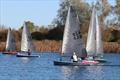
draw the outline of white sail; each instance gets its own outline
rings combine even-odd
[[[95,30],[96,26],[95,28],[96,24],[96,20],[95,15],[96,11],[95,13],[95,8],[93,8],[91,19],[90,23],[89,28],[88,34],[87,41],[86,49],[89,56],[95,55],[96,51],[96,42],[95,37],[96,39]]]
[[[62,52],[63,56],[72,56],[74,51],[75,51],[78,56],[81,56],[82,54],[82,50],[84,47],[81,33],[80,32],[80,28],[77,15],[75,13],[72,8],[71,6],[68,11],[68,13],[65,26],[63,40],[62,48]]]
[[[14,37],[10,28],[8,30],[6,45],[6,51],[15,51],[16,48],[14,47],[16,47],[15,42],[15,41]]]
[[[97,56],[103,54],[102,40],[100,26],[99,25],[97,13],[95,8],[94,6],[92,13],[91,21],[90,24],[89,28],[87,41],[86,48],[88,55],[89,56]]]
[[[103,55],[103,45],[101,33],[101,29],[99,25],[99,22],[97,14],[96,15],[96,55],[102,57]]]
[[[23,28],[22,36],[21,45],[21,51],[23,51],[27,52],[28,50],[33,51],[35,51],[35,48],[32,42],[32,38],[29,30],[27,22],[25,22]]]

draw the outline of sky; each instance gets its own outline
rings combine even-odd
[[[112,5],[113,7],[115,4],[115,0],[108,0],[108,3]],[[90,3],[90,4],[94,2],[95,4],[96,1],[100,1],[98,0],[84,0],[89,3]]]
[[[51,24],[52,20],[56,17],[59,6],[59,0],[0,0],[0,24],[9,27],[17,28],[22,26],[24,21],[30,21],[34,22],[35,25],[47,25]]]
[[[52,20],[56,17],[58,9],[59,9],[59,5],[60,1],[58,0],[0,0],[0,25],[4,25],[8,27],[11,27],[16,29],[22,26],[24,21],[31,21],[36,25],[42,26],[43,25],[47,26],[47,25],[51,24]],[[114,5],[115,1],[116,0],[109,0],[109,3],[113,5]],[[85,0],[88,1],[90,3],[96,0]]]

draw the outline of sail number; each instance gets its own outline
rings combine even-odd
[[[78,40],[76,39],[81,39],[82,37],[81,32],[79,31],[75,31],[73,34],[73,39]]]

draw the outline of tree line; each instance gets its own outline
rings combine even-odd
[[[37,30],[36,27],[33,22],[28,21],[29,26],[28,26],[31,32],[31,33],[33,40],[47,40],[45,39],[50,40],[62,40],[63,38],[64,27],[55,27],[51,28],[47,27],[48,28],[44,27],[37,27]],[[102,30],[103,40],[103,41],[108,42],[119,42],[120,44],[120,38],[119,34],[120,36],[120,32],[119,28],[120,29],[119,27],[114,25],[114,26],[111,27],[105,30]],[[19,30],[14,30],[14,29],[12,30],[14,37],[15,35],[15,40],[17,41],[21,41],[22,29],[21,27]],[[6,29],[4,28],[5,29],[0,29],[0,42],[5,42],[7,37],[7,31],[8,31],[6,27]],[[87,34],[87,30],[85,31],[86,30],[82,28],[81,30],[82,34],[82,36],[86,39],[87,37],[86,32]],[[30,26],[31,22],[32,24],[34,25]]]
[[[60,3],[60,7],[58,11],[57,15],[54,19],[49,27],[41,26],[37,26],[31,21],[27,21],[29,28],[31,32],[32,38],[35,40],[42,40],[46,39],[51,40],[61,40],[63,39],[63,35],[65,23],[68,9],[70,5],[72,5],[78,15],[80,24],[81,31],[84,38],[86,39],[87,37],[88,30],[91,16],[92,10],[92,8],[94,4],[89,4],[84,0],[61,0]],[[120,0],[115,0],[116,4],[115,6],[110,5],[108,1],[109,0],[96,0],[99,2],[96,2],[97,6],[96,5],[97,9],[98,12],[100,25],[102,29],[103,41],[110,42],[120,42],[120,10]],[[3,28],[6,26],[1,26],[2,29],[0,29],[0,41],[6,41],[7,33],[7,29]],[[20,41],[21,39],[21,35],[23,26],[19,26],[21,27],[17,30],[13,30],[14,36],[15,34],[16,41]],[[114,15],[112,19],[107,19],[109,15]]]

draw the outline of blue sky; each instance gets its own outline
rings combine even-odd
[[[59,0],[0,0],[0,24],[5,25],[8,27],[10,26],[11,27],[17,28],[21,26],[22,25],[24,21],[28,21],[29,20],[35,23],[35,25],[49,25],[56,16],[57,15],[57,11],[59,7]]]
[[[108,0],[109,4],[111,4],[113,7],[115,5],[115,1],[117,0]],[[84,0],[87,2],[92,3],[100,0]]]
[[[16,28],[16,29],[23,25],[23,22],[26,21],[31,21],[35,23],[35,25],[47,25],[51,24],[52,20],[56,17],[58,9],[59,9],[59,5],[60,1],[58,0],[0,0],[0,24],[3,25],[7,26],[8,27]],[[110,3],[114,5],[115,1],[116,0],[109,0]],[[85,0],[91,2],[96,0]]]

